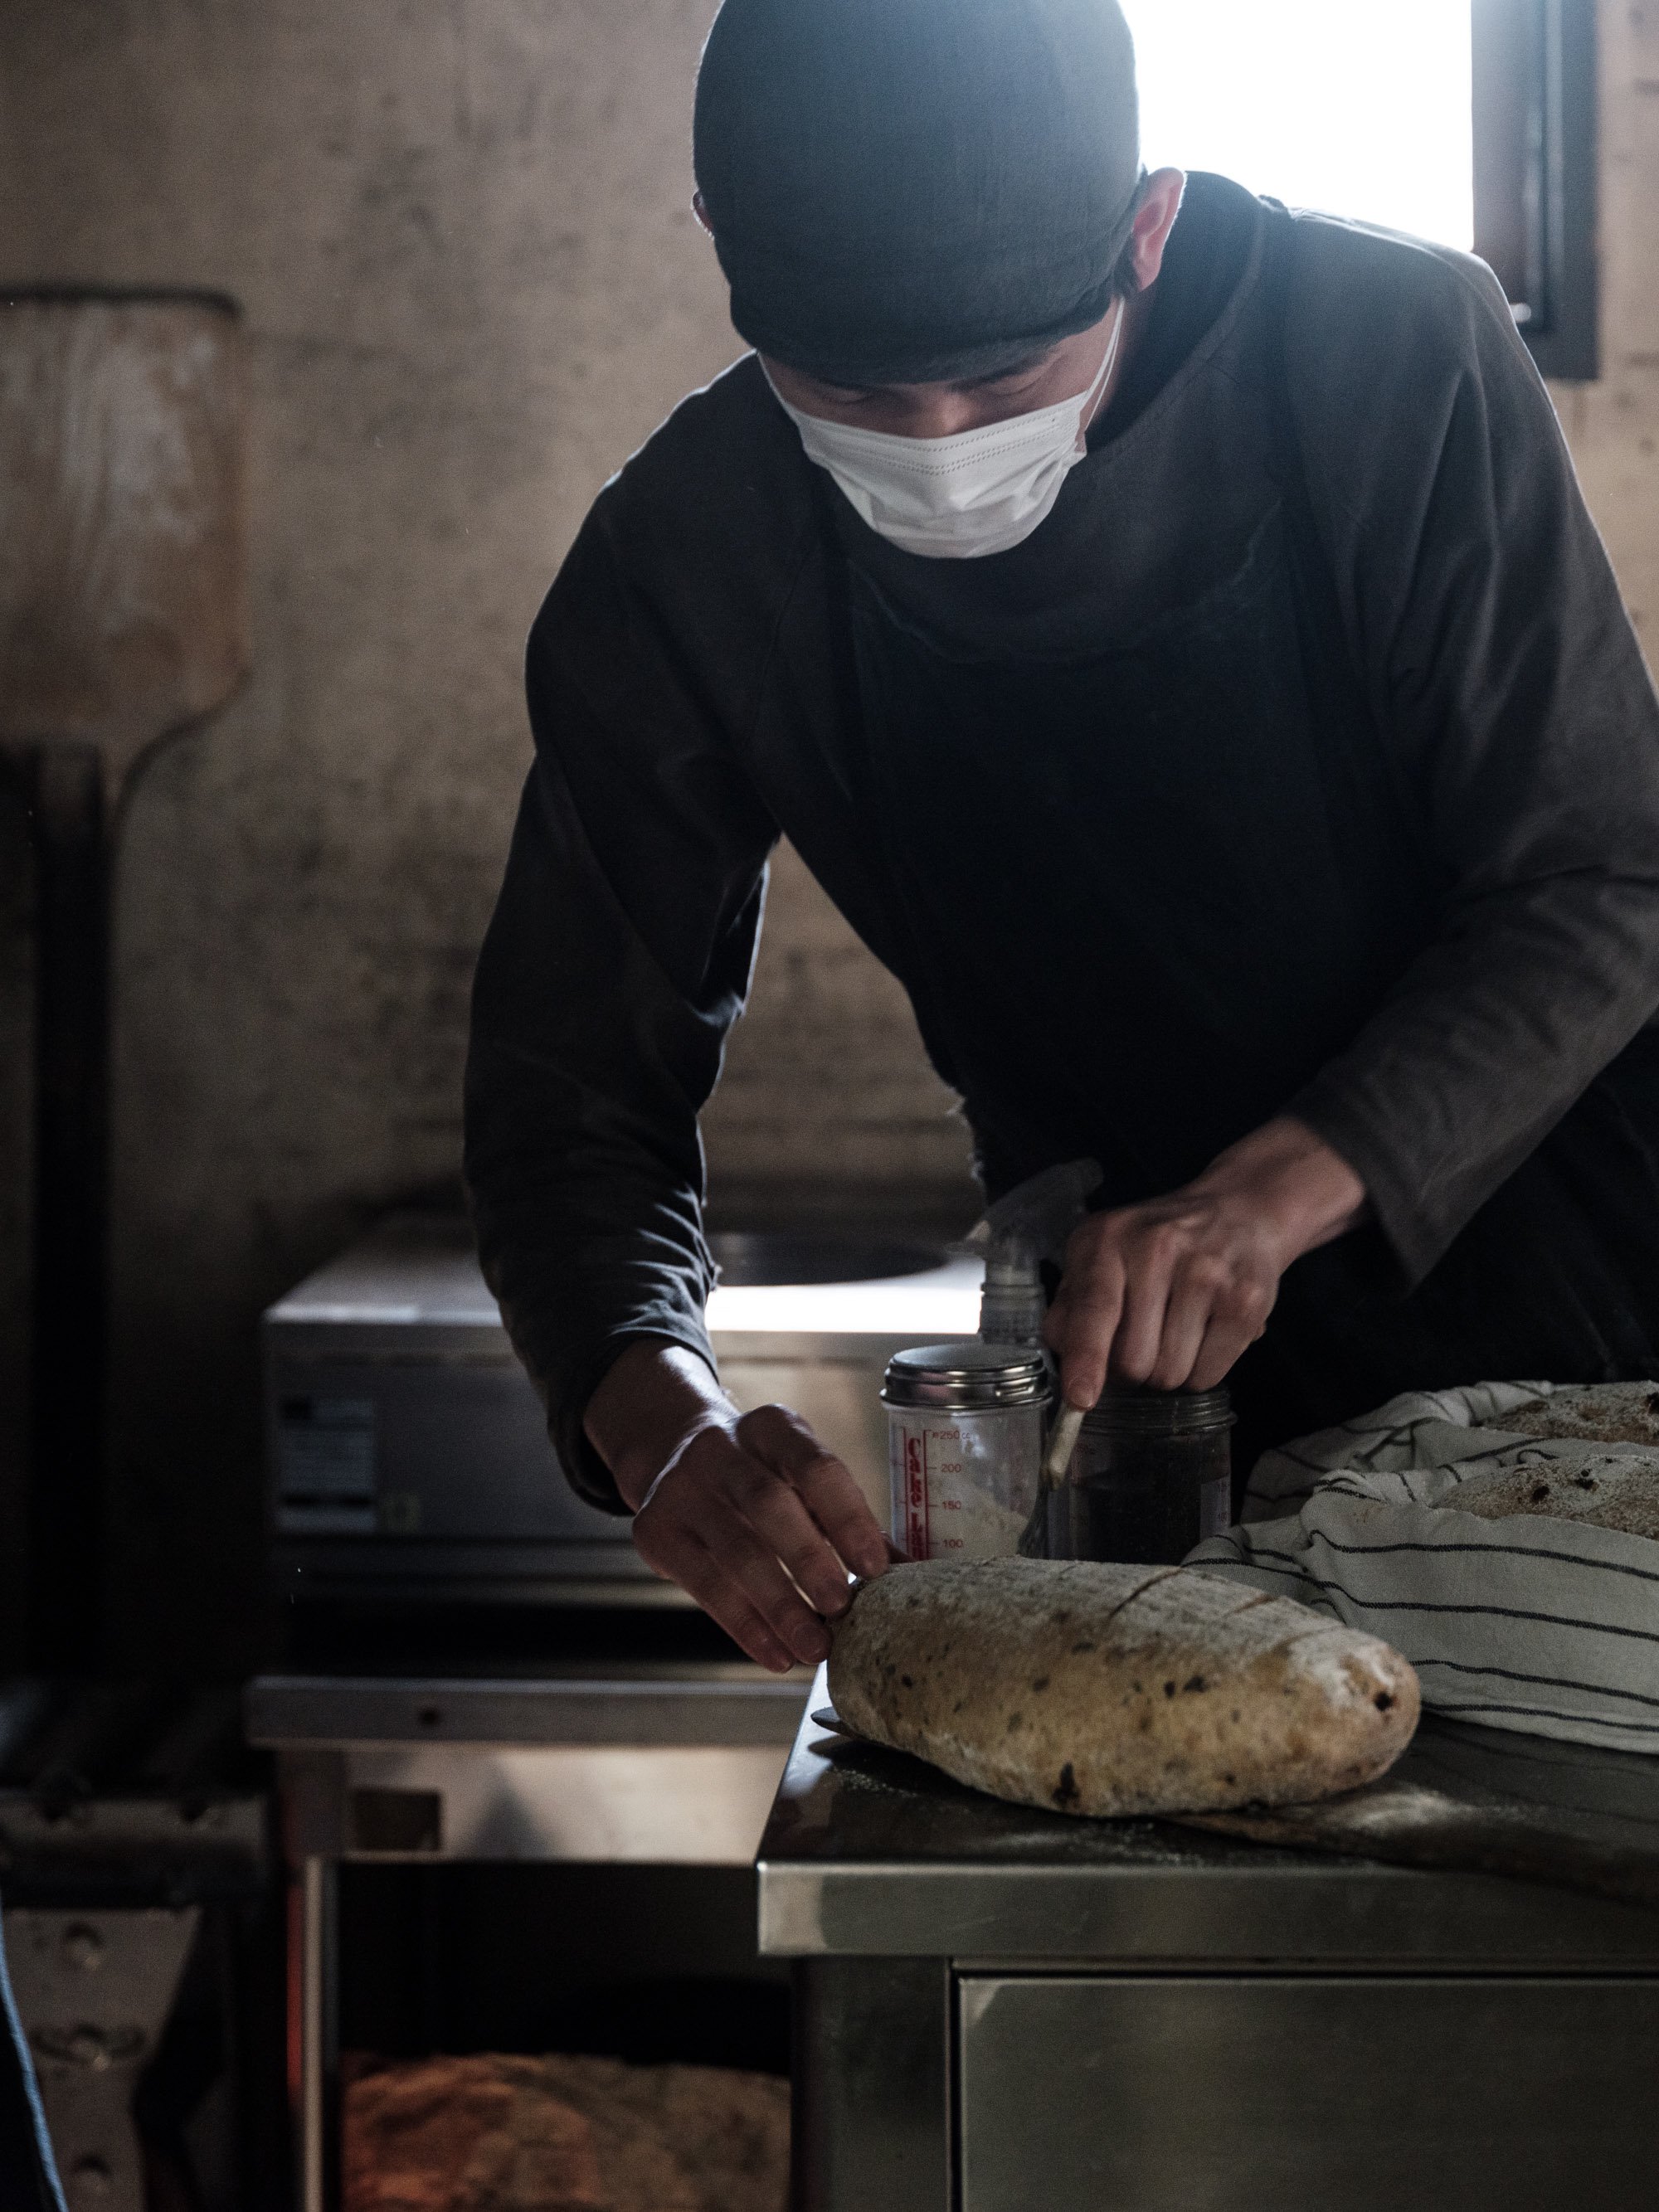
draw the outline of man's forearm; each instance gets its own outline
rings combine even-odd
[[[665,1341],[642,1340],[627,1346],[613,1363],[590,1398],[583,1422],[587,1438],[609,1469],[625,1503],[636,1512],[660,1473],[691,1436],[708,1427],[733,1428],[738,1417],[707,1364],[687,1349]]]
[[[1281,1115],[1228,1148],[1188,1187],[1194,1192],[1218,1195],[1249,1195],[1271,1223],[1283,1249],[1282,1267],[1360,1225],[1369,1216],[1365,1184],[1347,1161],[1304,1121]]]
[[[1524,1162],[1655,1012],[1659,988],[1659,827],[1645,856],[1646,878],[1626,860],[1624,874],[1588,855],[1582,865],[1501,887],[1466,907],[1456,929],[1427,947],[1346,1050],[1320,1072],[1291,1106],[1350,1160],[1366,1184],[1374,1215],[1409,1285],[1422,1279],[1476,1212]]]
[[[734,888],[730,870],[703,870],[718,824],[690,841],[682,865],[652,872],[653,896],[629,913],[596,857],[595,836],[637,836],[654,852],[671,836],[642,762],[580,809],[562,764],[565,752],[620,754],[623,735],[590,724],[583,697],[555,681],[571,638],[567,621],[531,698],[539,750],[526,785],[501,895],[477,965],[465,1086],[465,1169],[483,1269],[516,1350],[546,1401],[557,1455],[578,1493],[605,1510],[624,1503],[583,1431],[586,1403],[619,1345],[652,1337],[708,1358],[703,1316],[710,1280],[702,1229],[696,1112],[717,1074],[720,1040],[737,1000],[725,988],[726,966],[688,948],[720,938],[721,961],[746,975],[754,931],[727,927]],[[665,931],[682,931],[688,972],[706,974],[712,997],[687,995],[664,956]],[[684,830],[681,793],[672,799],[674,832]]]

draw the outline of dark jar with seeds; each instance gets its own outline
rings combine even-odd
[[[1231,1432],[1235,1419],[1225,1388],[1200,1392],[1168,1391],[1110,1385],[1085,1420],[1066,1483],[1056,1497],[1051,1522],[1051,1552],[1074,1559],[1139,1563],[1178,1563],[1203,1537],[1218,1533],[1231,1523]]]

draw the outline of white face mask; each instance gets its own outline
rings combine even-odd
[[[828,471],[859,515],[869,526],[909,553],[940,558],[975,558],[1006,550],[1031,535],[1053,509],[1067,473],[1084,457],[1085,425],[1111,372],[1121,330],[1123,303],[1120,302],[1101,367],[1087,392],[1050,406],[951,435],[926,439],[862,429],[803,413],[776,394],[799,430],[808,458]]]

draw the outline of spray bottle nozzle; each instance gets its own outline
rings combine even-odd
[[[1016,1345],[1040,1345],[1046,1305],[1041,1273],[1044,1260],[1060,1260],[1071,1232],[1085,1217],[1087,1200],[1103,1179],[1097,1162],[1085,1158],[1051,1168],[1017,1186],[991,1206],[964,1242],[963,1250],[983,1257],[985,1267],[980,1333],[984,1340]]]

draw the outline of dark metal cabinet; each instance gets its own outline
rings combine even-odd
[[[1327,2212],[1388,2212],[1440,2203],[1466,2212],[1629,2212],[1654,2192],[1655,2112],[1632,2085],[1659,2081],[1659,1980],[1644,1978],[1109,1977],[969,1973],[957,1982],[960,2212],[1269,2212],[1309,2205]]]

